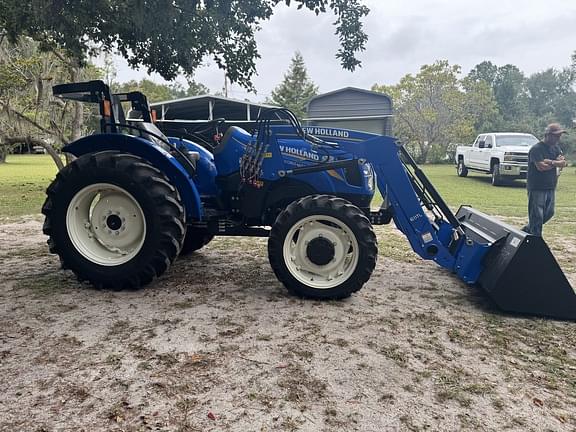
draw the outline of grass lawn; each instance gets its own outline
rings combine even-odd
[[[457,177],[455,167],[451,165],[424,165],[423,169],[449,205],[455,210],[462,204],[468,204],[488,214],[506,218],[527,218],[527,202],[525,182],[516,180],[511,186],[495,187],[490,185],[490,175],[472,173],[466,178]],[[5,164],[0,165],[0,218],[4,218],[39,213],[45,197],[44,191],[57,172],[55,165],[48,155],[10,155]],[[554,231],[561,230],[566,234],[576,234],[576,221],[574,217],[576,210],[576,167],[570,167],[565,170],[560,178],[557,193],[556,213],[555,220],[547,228]],[[517,221],[516,226],[523,222]]]
[[[0,218],[4,219],[12,217],[39,213],[45,198],[45,190],[57,173],[57,167],[49,155],[9,155],[6,163],[0,165]]]
[[[517,180],[506,186],[495,187],[491,185],[489,175],[470,172],[467,178],[461,178],[457,176],[455,167],[448,165],[427,165],[422,168],[448,204],[456,210],[460,204],[469,205],[490,215],[497,216],[517,226],[527,221],[527,194],[525,186],[525,181]],[[564,169],[560,177],[556,195],[555,218],[545,227],[546,231],[576,235],[576,176],[576,168],[572,166]],[[521,221],[514,218],[521,218]]]

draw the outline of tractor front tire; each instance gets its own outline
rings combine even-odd
[[[342,299],[361,289],[369,279],[375,266],[377,255],[377,240],[369,220],[360,209],[344,199],[327,195],[312,195],[300,199],[292,203],[280,213],[271,229],[268,245],[268,251],[270,263],[277,277],[292,294],[302,297],[317,299]]]
[[[183,256],[189,254],[206,246],[214,237],[214,235],[208,233],[207,230],[198,228],[188,227],[186,233],[182,248],[179,255]]]
[[[45,219],[43,231],[49,237],[48,242],[51,252],[59,255],[63,267],[72,270],[80,280],[88,281],[98,288],[123,289],[136,289],[151,282],[154,278],[164,273],[179,254],[185,236],[185,213],[178,192],[165,175],[146,161],[133,155],[110,151],[106,151],[82,156],[61,170],[47,190],[47,198],[42,209]]]

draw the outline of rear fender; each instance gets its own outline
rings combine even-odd
[[[63,151],[72,154],[77,157],[87,154],[105,151],[117,151],[131,154],[141,157],[163,172],[177,189],[181,196],[187,213],[187,220],[202,220],[203,210],[199,193],[192,179],[182,165],[167,151],[142,138],[119,134],[98,134],[84,137],[64,147]]]

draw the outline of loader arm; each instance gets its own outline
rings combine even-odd
[[[372,164],[376,173],[378,186],[393,210],[393,219],[396,225],[406,236],[414,251],[423,258],[433,260],[443,267],[455,273],[467,283],[479,285],[501,309],[511,312],[572,320],[576,319],[576,294],[542,237],[533,236],[469,207],[463,205],[455,216],[430,182],[404,148],[398,146],[393,138],[377,137],[360,143],[341,142],[340,146],[347,149],[356,158],[364,158]]]
[[[392,209],[393,220],[400,231],[404,233],[414,251],[423,259],[432,260],[441,266],[455,273],[469,285],[477,281],[482,270],[481,260],[487,252],[490,244],[470,241],[460,223],[431,183],[406,150],[397,144],[395,139],[383,135],[361,143],[340,142],[340,147],[344,148],[356,158],[365,160],[371,163],[376,174],[378,188]]]

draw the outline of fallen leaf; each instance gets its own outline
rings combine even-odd
[[[213,414],[210,410],[207,415],[208,418],[212,420],[216,420],[216,418],[215,414]]]
[[[544,405],[542,400],[538,399],[539,398],[534,398],[533,401],[534,404],[540,407],[542,407]]]

